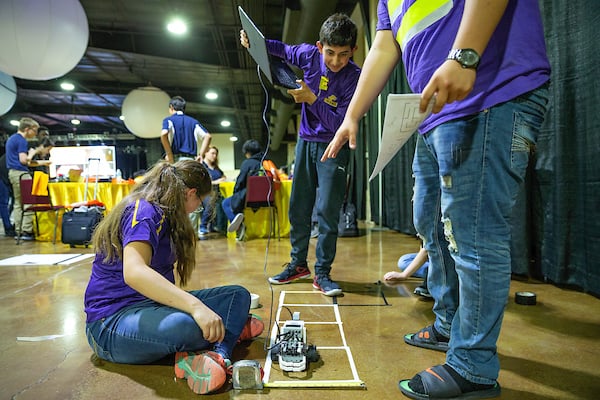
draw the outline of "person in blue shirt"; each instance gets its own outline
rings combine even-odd
[[[289,45],[276,40],[266,40],[269,53],[283,59],[304,71],[304,78],[298,81],[300,88],[287,90],[297,103],[301,103],[301,118],[295,156],[295,167],[290,202],[289,218],[291,226],[290,237],[292,249],[290,262],[285,264],[282,272],[268,279],[272,284],[284,284],[311,276],[307,261],[311,230],[311,217],[318,187],[319,195],[316,203],[319,232],[316,248],[315,275],[312,286],[328,296],[336,296],[342,293],[340,286],[331,279],[330,274],[336,251],[339,215],[345,192],[347,168],[350,155],[350,147],[344,146],[337,158],[323,162],[319,161],[342,121],[357,84],[360,69],[351,59],[356,48],[357,27],[349,17],[343,14],[333,14],[322,24],[316,45],[309,44]],[[243,46],[249,47],[246,33],[242,30],[239,37]]]
[[[161,135],[161,142],[165,151],[165,158],[168,162],[172,163],[181,159],[195,159],[202,162],[202,157],[207,150],[212,138],[209,132],[195,119],[185,114],[186,101],[180,96],[174,96],[169,103],[169,112],[171,115],[163,119]],[[198,148],[198,141],[203,141],[199,150]]]
[[[20,183],[20,176],[27,173],[27,179],[32,179],[28,166],[32,159],[36,155],[36,150],[30,151],[28,140],[36,137],[39,126],[38,122],[28,117],[25,117],[20,120],[17,132],[10,136],[6,143],[6,166],[8,169],[8,176],[12,188],[14,199],[12,215],[16,232],[16,237],[21,236],[21,240],[34,240],[33,229],[33,220],[32,215],[27,213],[22,216],[22,209]]]
[[[202,157],[208,149],[212,138],[211,134],[195,119],[185,114],[186,103],[185,99],[180,96],[174,96],[169,103],[169,110],[170,116],[163,119],[161,135],[161,141],[165,154],[165,159],[170,163],[181,160],[190,159],[202,162]],[[192,224],[197,230],[200,220],[201,211],[199,209],[189,215]],[[197,147],[200,141],[202,142],[201,147]]]

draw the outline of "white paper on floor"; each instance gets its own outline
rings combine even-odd
[[[0,266],[11,266],[34,265],[68,265],[93,257],[95,254],[23,254],[23,255],[12,257],[6,259],[0,260]]]

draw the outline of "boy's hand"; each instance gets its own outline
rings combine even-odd
[[[300,80],[295,80],[301,87],[297,89],[287,89],[287,93],[293,97],[296,103],[307,103],[311,106],[317,99],[317,97],[307,85],[304,81]]]
[[[328,145],[321,159],[321,162],[325,162],[329,158],[335,158],[340,150],[346,142],[349,142],[349,146],[352,150],[356,148],[356,139],[358,131],[358,122],[345,118],[340,126],[331,142]]]
[[[243,29],[241,30],[240,31],[240,42],[242,46],[248,49],[250,46],[250,44],[246,33]]]

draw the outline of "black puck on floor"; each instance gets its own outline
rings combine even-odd
[[[522,292],[516,292],[515,295],[515,303],[522,305],[535,305],[537,301],[536,294],[532,292],[524,291]]]

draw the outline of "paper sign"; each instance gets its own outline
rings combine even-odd
[[[412,135],[425,118],[430,115],[435,100],[435,96],[432,99],[425,113],[419,113],[420,94],[389,94],[387,100],[381,144],[375,166],[369,180],[370,181],[382,171],[383,169]]]

